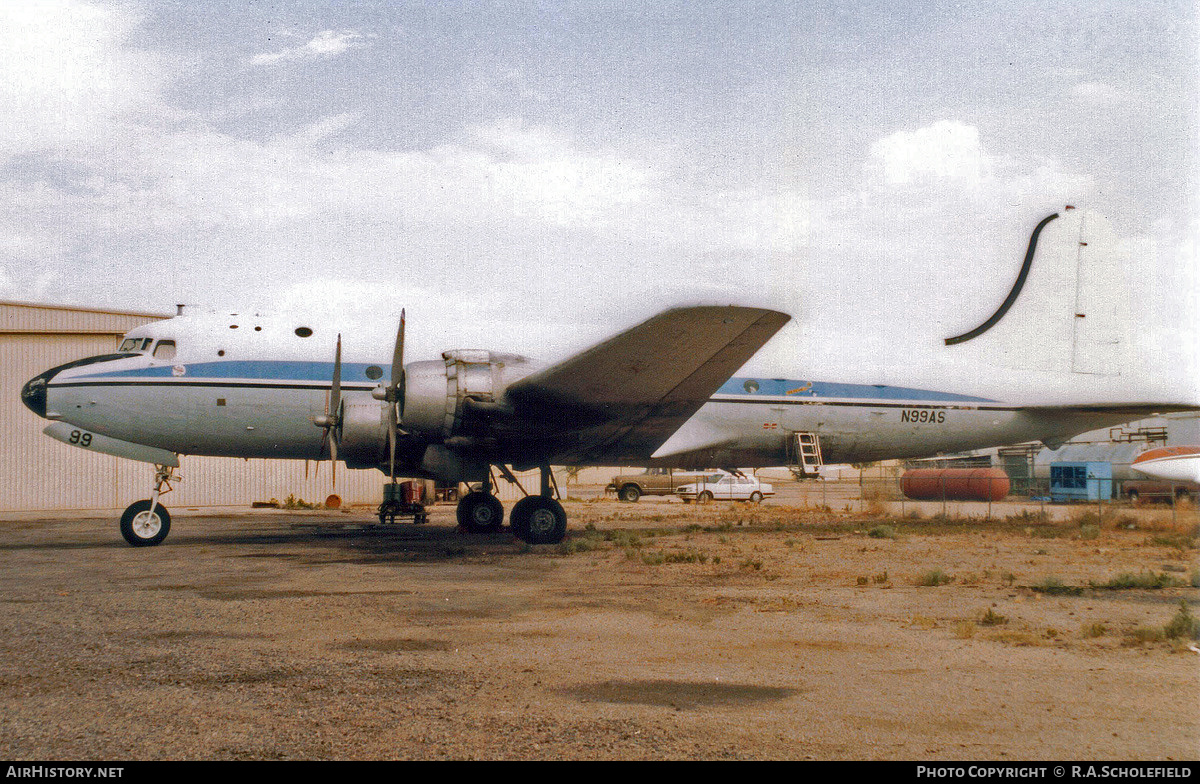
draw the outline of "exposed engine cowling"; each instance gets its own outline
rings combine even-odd
[[[387,460],[387,440],[388,422],[386,404],[374,399],[368,394],[348,394],[343,398],[339,444],[339,458],[344,460],[349,469],[376,468]]]
[[[458,350],[445,352],[442,361],[413,362],[406,367],[406,385],[403,427],[406,431],[415,432],[432,441],[446,441],[457,436],[472,435],[468,400],[480,403],[494,403],[501,397],[507,386],[532,371],[529,360],[519,355],[498,353],[481,350]]]
[[[444,352],[442,360],[416,362],[406,365],[403,415],[400,427],[404,434],[398,442],[397,463],[406,476],[415,473],[451,480],[468,477],[475,481],[486,472],[486,465],[467,453],[470,437],[478,435],[479,418],[472,416],[470,401],[477,404],[495,403],[508,385],[530,372],[529,360],[519,355],[495,353],[483,350],[459,350]],[[344,398],[340,423],[339,456],[349,468],[381,468],[386,471],[388,462],[388,403],[365,393],[349,393]]]

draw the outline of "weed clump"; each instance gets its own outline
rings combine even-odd
[[[1082,593],[1083,588],[1064,584],[1060,578],[1052,576],[1048,576],[1038,583],[1030,587],[1033,591],[1050,595],[1078,595]]]
[[[929,587],[934,587],[951,583],[953,581],[953,577],[947,574],[941,568],[936,568],[923,572],[917,579],[917,585]]]
[[[872,528],[868,531],[868,535],[873,538],[897,539],[898,535],[895,529],[889,525],[879,525]]]
[[[1121,590],[1132,589],[1158,589],[1182,586],[1183,581],[1164,572],[1156,574],[1149,571],[1144,571],[1138,574],[1127,572],[1119,574],[1105,583],[1091,583],[1091,587],[1099,589]]]
[[[983,626],[993,626],[1008,624],[1008,617],[996,613],[989,607],[978,623]]]
[[[1180,599],[1179,609],[1164,628],[1164,635],[1170,639],[1200,639],[1200,621],[1191,612],[1186,599]]]

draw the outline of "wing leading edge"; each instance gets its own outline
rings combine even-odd
[[[539,422],[543,447],[538,458],[564,464],[648,458],[790,319],[787,314],[764,309],[732,306],[700,306],[672,309],[553,366],[518,381],[506,390],[506,399],[521,420]]]

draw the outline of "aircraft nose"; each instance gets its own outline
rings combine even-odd
[[[54,369],[41,374],[29,380],[23,387],[21,391],[21,399],[24,405],[40,417],[46,418],[47,386],[49,381],[58,370]]]

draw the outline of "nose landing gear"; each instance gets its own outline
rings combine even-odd
[[[159,545],[166,538],[170,530],[170,516],[166,508],[158,503],[160,496],[172,490],[171,482],[180,480],[173,466],[156,465],[155,486],[150,499],[140,500],[128,506],[121,518],[120,525],[121,534],[128,544],[138,547]]]

